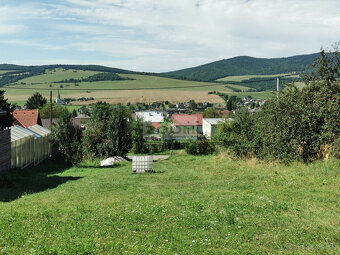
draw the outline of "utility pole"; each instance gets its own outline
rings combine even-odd
[[[277,100],[279,96],[280,84],[280,77],[277,77]]]
[[[52,129],[52,89],[50,92],[50,129]]]

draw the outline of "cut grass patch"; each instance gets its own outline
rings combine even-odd
[[[176,254],[336,254],[340,252],[340,243],[339,160],[330,160],[307,165],[297,163],[289,166],[251,161],[233,160],[224,155],[212,156],[202,156],[172,155],[169,160],[154,163],[156,174],[131,174],[131,163],[125,163],[113,168],[97,168],[85,165],[78,167],[66,168],[51,162],[25,172],[17,183],[13,177],[12,183],[0,189],[1,200],[11,202],[0,202],[0,253],[17,254],[77,254]],[[4,198],[13,193],[17,194],[9,200]]]

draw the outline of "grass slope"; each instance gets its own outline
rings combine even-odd
[[[228,155],[195,157],[177,154],[166,161],[155,163],[156,174],[131,175],[131,163],[126,163],[114,168],[106,168],[102,169],[89,166],[66,168],[53,162],[28,171],[23,171],[20,176],[13,176],[12,181],[0,189],[0,211],[1,215],[0,228],[0,253],[5,254],[280,254],[340,254],[340,245],[339,161],[331,160],[308,165],[296,164],[288,166],[227,159]]]
[[[54,89],[54,99],[56,95],[56,90],[60,89],[61,96],[77,98],[84,97],[94,97],[96,101],[100,100],[112,103],[126,103],[163,101],[180,102],[184,102],[192,99],[203,102],[223,102],[217,95],[208,95],[208,92],[216,90],[229,93],[233,92],[222,84],[179,80],[149,75],[129,74],[119,74],[123,77],[134,79],[135,80],[110,81],[88,82],[77,82],[78,86],[73,83],[52,83],[72,78],[77,79],[83,77],[87,77],[97,72],[89,71],[56,69],[56,72],[48,71],[44,74],[26,78],[18,81],[10,86],[3,87],[9,100],[13,102],[23,102],[36,91],[42,93],[45,97],[49,97],[49,90]],[[63,88],[59,88],[62,84]],[[89,101],[86,103],[93,103]]]
[[[250,75],[263,75],[286,73],[306,71],[306,66],[312,64],[319,55],[320,54],[310,54],[308,55],[303,55],[284,58],[271,58],[273,59],[256,58],[245,56],[237,57],[218,61],[196,67],[184,69],[176,71],[164,73],[162,75],[170,77],[191,80],[212,81],[229,76]]]

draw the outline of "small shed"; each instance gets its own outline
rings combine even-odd
[[[51,155],[51,148],[50,137],[51,131],[39,125],[36,125],[28,127],[28,129],[36,134],[40,135],[42,139],[39,151],[39,156],[40,162],[45,159]]]
[[[35,135],[31,132],[30,132],[23,128],[18,126],[14,126],[10,128],[11,132],[11,167],[24,168],[34,163],[34,143]]]

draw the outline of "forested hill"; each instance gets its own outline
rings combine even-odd
[[[241,56],[222,60],[199,66],[170,72],[163,73],[160,75],[178,79],[202,81],[214,81],[220,78],[223,78],[227,76],[246,75],[277,74],[281,73],[300,72],[306,70],[306,67],[311,65],[319,55],[319,53],[315,53],[317,54],[302,55],[284,58],[274,58],[270,59],[260,58],[256,58],[245,56]]]
[[[40,72],[43,70],[60,68],[67,69],[81,70],[90,71],[107,72],[111,72],[123,74],[130,73],[134,73],[134,72],[122,69],[108,67],[104,66],[96,65],[64,65],[60,64],[52,65],[30,66],[27,66],[8,64],[0,64],[0,70],[10,70],[17,71],[36,72]]]

